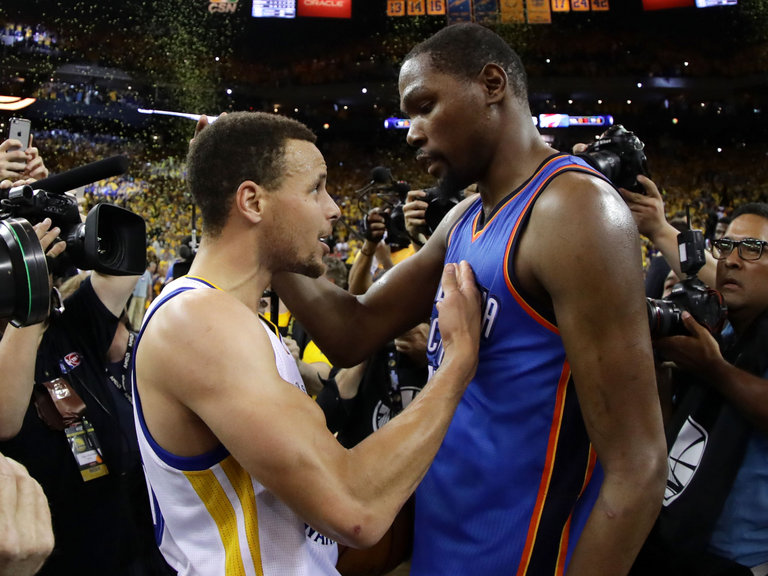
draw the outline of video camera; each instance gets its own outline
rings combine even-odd
[[[373,206],[373,198],[377,198],[385,207],[385,215],[387,227],[387,242],[394,247],[404,248],[410,244],[411,239],[406,229],[403,209],[407,195],[411,188],[407,182],[394,180],[389,169],[379,166],[372,170],[370,183],[356,192],[359,207],[362,213],[366,214]],[[442,195],[436,186],[425,189],[427,195],[424,200],[428,205],[424,215],[430,235],[450,209],[461,201],[461,192],[448,196]]]
[[[53,226],[60,228],[60,239],[67,242],[66,254],[74,267],[84,270],[92,270],[111,275],[141,275],[146,268],[146,231],[144,219],[130,211],[111,204],[102,203],[94,207],[83,222],[80,215],[77,198],[67,192],[84,185],[123,173],[129,162],[125,156],[116,156],[29,184],[0,191],[0,296],[0,318],[10,318],[14,325],[27,326],[44,320],[48,313],[50,291],[46,258],[32,225],[50,217]]]
[[[616,187],[624,188],[637,193],[645,193],[643,188],[636,179],[639,174],[649,176],[646,156],[644,152],[644,144],[634,133],[627,131],[620,123],[610,127],[598,137],[595,142],[589,144],[584,152],[576,155],[586,161],[594,168],[607,177]]]
[[[727,316],[727,309],[720,293],[706,286],[696,275],[705,263],[705,241],[701,231],[690,229],[690,215],[688,212],[688,221],[689,229],[678,234],[678,246],[682,271],[687,277],[673,287],[668,297],[663,299],[647,298],[648,319],[652,338],[663,337],[673,335],[688,334],[682,320],[682,311],[688,311],[698,323],[704,326],[713,334],[717,334],[722,328]]]

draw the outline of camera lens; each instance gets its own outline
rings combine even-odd
[[[15,325],[26,326],[45,320],[48,313],[50,290],[45,255],[32,225],[24,219],[9,219],[0,221],[0,301],[0,318],[10,318]]]
[[[667,300],[646,298],[649,326],[652,338],[662,337],[685,332],[681,317],[682,311],[675,303]]]

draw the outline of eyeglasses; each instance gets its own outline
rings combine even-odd
[[[764,246],[768,245],[768,242],[752,238],[748,238],[738,241],[725,238],[721,238],[712,242],[712,254],[716,259],[721,260],[727,258],[732,252],[734,248],[738,248],[738,254],[740,258],[746,261],[755,261],[760,259],[763,251]]]

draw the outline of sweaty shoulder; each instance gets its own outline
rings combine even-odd
[[[142,375],[142,360],[153,363],[153,371],[178,370],[186,372],[185,366],[193,367],[196,373],[202,374],[225,361],[243,340],[250,342],[253,347],[252,352],[256,351],[256,343],[266,337],[258,316],[237,299],[223,291],[203,288],[185,291],[161,305],[149,321],[142,336],[137,356],[138,375]]]
[[[194,289],[179,294],[161,306],[148,322],[139,344],[136,355],[136,383],[147,428],[155,441],[167,451],[180,456],[192,456],[207,453],[220,444],[231,442],[226,420],[240,404],[248,404],[249,395],[264,393],[270,383],[286,384],[279,377],[275,361],[275,354],[261,320],[244,304],[226,292],[212,289]],[[259,388],[253,386],[255,373],[259,375]]]
[[[641,269],[638,232],[630,211],[616,189],[606,181],[591,175],[577,172],[567,172],[556,177],[542,193],[532,209],[531,216],[518,247],[516,269],[521,281],[534,292],[547,292],[551,297],[559,284],[564,290],[570,290],[587,275],[605,282],[612,278],[618,278],[635,268]]]
[[[550,223],[561,222],[570,230],[574,223],[583,230],[577,236],[590,236],[593,230],[598,233],[612,229],[628,229],[636,233],[636,228],[629,209],[618,192],[610,183],[590,174],[573,171],[563,173],[552,180],[535,204],[531,217],[533,225],[535,220],[543,220]]]

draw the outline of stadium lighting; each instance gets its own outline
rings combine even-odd
[[[25,98],[13,96],[4,96],[0,95],[0,110],[16,111],[27,107],[35,102],[36,98],[29,97]]]

